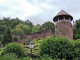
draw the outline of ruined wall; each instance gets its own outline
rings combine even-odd
[[[69,39],[72,40],[73,40],[73,28],[71,23],[67,22],[62,22],[55,25],[55,36],[62,36],[60,37],[65,36]]]
[[[24,39],[25,39],[29,36],[31,36],[32,41],[33,40],[37,38],[40,38],[51,37],[52,35],[51,29],[46,29],[48,30],[44,30],[40,32],[37,32],[29,34],[24,34]]]
[[[17,33],[12,34],[13,37],[17,37],[18,38],[18,42],[21,43],[25,43],[26,41],[26,39],[33,40],[39,38],[41,38],[52,37],[52,33],[51,29],[47,29],[40,32],[37,32],[28,34],[24,34],[23,38],[24,39],[20,40],[20,34],[15,34]]]
[[[19,41],[20,39],[20,34],[14,33],[13,32],[12,36],[18,38]]]

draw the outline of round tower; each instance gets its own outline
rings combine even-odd
[[[65,36],[69,39],[72,40],[73,38],[73,30],[71,22],[73,19],[73,17],[69,14],[63,10],[61,10],[53,19],[53,20],[55,23],[55,36],[62,36],[60,37]]]

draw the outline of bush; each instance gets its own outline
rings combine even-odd
[[[3,52],[1,54],[3,55],[7,53],[15,53],[18,57],[22,57],[23,55],[23,47],[19,46],[21,45],[15,42],[12,43],[9,43],[9,44],[5,46]]]
[[[80,39],[79,39],[75,41],[75,58],[79,59],[80,60]]]
[[[18,41],[18,38],[14,37],[13,40],[14,42]]]
[[[6,54],[2,57],[0,57],[0,60],[16,60],[14,59],[18,57],[13,53],[8,53]]]
[[[24,44],[29,45],[30,44],[30,40],[26,40],[26,43]]]
[[[57,38],[51,37],[53,38],[48,38],[44,40],[43,41],[40,45],[40,51],[39,52],[40,56],[43,56],[44,54],[49,56],[50,57],[54,59],[54,58],[58,58],[63,59],[64,58],[70,60],[72,60],[74,57],[74,42],[72,42],[66,38],[62,37],[55,37]]]
[[[11,59],[15,60],[13,59],[17,58],[16,54],[12,53],[8,53],[3,56],[4,58],[4,59],[8,60]]]

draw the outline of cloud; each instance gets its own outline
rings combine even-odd
[[[79,4],[80,0],[0,0],[0,18],[3,17],[7,17],[16,18],[17,17],[21,19],[22,20],[27,20],[27,19],[33,22],[34,25],[39,24],[43,24],[45,22],[49,21],[53,22],[53,19],[58,13],[59,12],[63,9],[64,10],[73,16],[74,20],[78,19],[77,20],[80,18],[80,10],[79,12],[80,8],[80,2]]]

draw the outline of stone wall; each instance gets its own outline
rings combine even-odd
[[[72,40],[73,40],[73,28],[71,23],[67,22],[61,22],[63,23],[59,23],[55,25],[55,36],[62,36],[60,37],[65,36],[69,39]]]
[[[18,38],[19,41],[20,39],[20,34],[14,33],[13,32],[12,36]]]
[[[51,29],[47,29],[40,32],[37,32],[28,34],[24,34],[23,38],[24,39],[20,40],[20,34],[13,33],[12,35],[13,37],[17,37],[18,38],[18,42],[21,43],[25,43],[27,39],[32,40],[39,38],[41,38],[52,37],[52,33]]]

